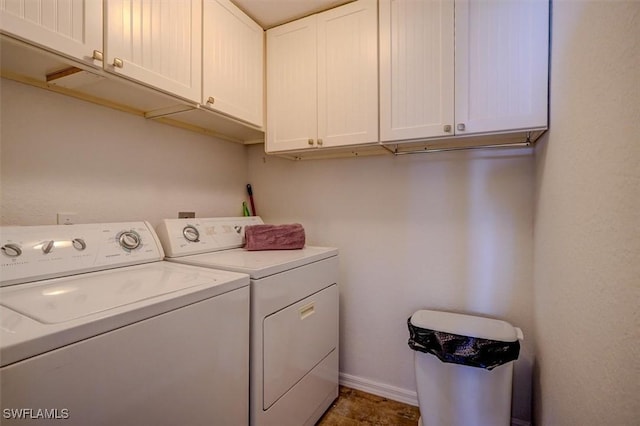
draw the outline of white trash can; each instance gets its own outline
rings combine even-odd
[[[415,312],[408,323],[411,336],[408,344],[414,351],[417,389],[421,419],[419,426],[510,426],[513,360],[517,359],[520,347],[519,342],[523,338],[521,330],[504,321],[481,317],[440,311],[423,310]]]

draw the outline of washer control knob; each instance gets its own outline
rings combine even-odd
[[[186,240],[190,242],[199,242],[199,231],[192,225],[188,225],[183,228],[183,235]]]
[[[49,254],[54,248],[54,242],[53,240],[49,240],[42,243],[42,250],[44,254]]]
[[[10,257],[17,257],[21,255],[22,254],[22,250],[18,244],[10,243],[4,244],[1,248],[2,253]]]
[[[121,233],[118,239],[120,246],[127,250],[133,250],[138,248],[141,244],[141,239],[139,234],[132,230],[130,231],[125,231]]]
[[[72,244],[75,249],[79,251],[82,251],[86,249],[86,242],[81,238],[76,238],[72,240]]]

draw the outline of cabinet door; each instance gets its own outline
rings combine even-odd
[[[548,23],[548,0],[456,0],[455,7],[456,128],[456,134],[463,134],[547,127],[548,38],[549,30]]]
[[[0,27],[3,32],[70,57],[74,58],[91,65],[102,67],[102,61],[94,60],[93,55],[94,50],[102,52],[103,41],[102,30],[102,2],[94,0],[81,0],[57,2],[48,0],[14,0],[0,2]]]
[[[106,12],[105,69],[162,90],[197,102],[201,102],[201,2],[197,0],[164,1],[138,0],[106,0]]]
[[[229,0],[204,0],[203,7],[203,98],[202,103],[216,110],[248,122],[260,127],[263,125],[264,79],[264,30]]]
[[[378,141],[377,15],[377,2],[373,0],[360,0],[319,14],[318,16],[318,143],[325,147],[374,142]]]
[[[317,31],[316,14],[306,18],[276,27],[267,31],[267,113],[266,148],[268,152],[301,149],[315,146],[317,135],[317,47],[316,43]]]
[[[380,0],[380,25],[380,141],[415,139],[449,135],[453,135],[454,112],[454,0]]]

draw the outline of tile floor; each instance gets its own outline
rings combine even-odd
[[[353,426],[357,425],[386,426],[417,426],[419,415],[419,408],[346,387],[340,385],[339,397],[315,426]]]

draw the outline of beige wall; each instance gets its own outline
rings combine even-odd
[[[1,84],[1,202],[2,224],[55,224],[57,212],[76,212],[81,222],[96,222],[150,220],[155,226],[162,218],[177,217],[177,211],[195,211],[199,217],[241,215],[241,203],[245,199],[246,171],[246,149],[241,145],[221,141],[50,92],[2,79]]]
[[[266,221],[279,223],[300,222],[306,227],[310,244],[337,246],[340,250],[340,314],[341,328],[340,369],[342,373],[368,382],[384,391],[409,394],[415,391],[413,353],[408,347],[407,319],[416,309],[427,308],[461,311],[505,319],[522,328],[526,337],[521,358],[516,367],[514,416],[524,420],[529,418],[530,379],[533,339],[532,298],[533,159],[530,150],[444,153],[398,157],[388,156],[298,162],[265,156],[260,146],[249,150],[249,177],[254,188],[257,208]]]
[[[534,259],[536,352],[535,405],[536,424],[554,426],[594,425],[637,425],[640,418],[640,80],[640,1],[564,1],[553,2],[550,130],[536,153],[535,252]]]

